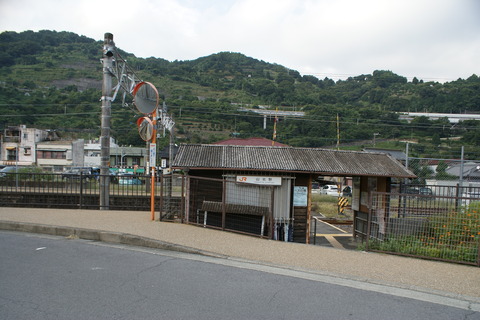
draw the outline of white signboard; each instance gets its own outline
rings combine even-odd
[[[152,143],[150,143],[150,147],[149,160],[151,168],[156,166],[156,144]]]
[[[237,180],[237,182],[253,184],[262,185],[266,185],[281,186],[282,182],[282,178],[280,177],[260,176],[237,176],[236,182]]]
[[[361,182],[360,177],[354,177],[353,179],[352,202],[352,209],[358,211],[360,210],[360,198],[361,192],[360,194],[361,188]]]
[[[305,186],[295,186],[294,189],[294,199],[293,197],[294,206],[302,207],[306,207],[308,203],[308,188]]]

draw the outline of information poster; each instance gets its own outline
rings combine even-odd
[[[308,188],[305,186],[295,186],[294,189],[294,196],[293,203],[294,201],[294,206],[301,207],[306,207],[308,204]]]

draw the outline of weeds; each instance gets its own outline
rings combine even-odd
[[[478,255],[480,242],[480,202],[475,202],[457,211],[452,211],[443,216],[436,216],[428,218],[424,229],[417,234],[409,235],[390,235],[387,240],[383,241],[373,239],[369,241],[369,249],[415,255],[457,261],[472,263],[476,263],[479,259]]]

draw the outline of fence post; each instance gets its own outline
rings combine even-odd
[[[222,220],[222,229],[224,232],[226,224],[226,219],[226,179],[225,177],[222,181]]]
[[[455,211],[457,211],[461,204],[461,200],[462,201],[460,197],[462,196],[460,192],[461,189],[464,189],[459,186],[461,185],[457,183],[456,187],[455,198]]]
[[[274,186],[270,186],[271,193],[271,197],[270,201],[271,201],[269,213],[270,217],[269,218],[269,223],[271,227],[269,229],[269,239],[273,239],[274,237],[275,220],[274,217],[274,207],[275,197]]]
[[[80,193],[79,206],[81,210],[83,207],[83,179],[84,181],[83,177],[83,173],[84,172],[80,171]]]
[[[478,242],[478,246],[477,261],[477,267],[480,267],[480,239]]]
[[[163,173],[161,174],[159,174],[160,182],[160,191],[159,208],[159,221],[162,221],[163,217],[162,218],[164,203],[164,196],[163,192],[164,182],[164,177]]]
[[[366,239],[365,246],[365,251],[369,251],[369,243],[371,231],[372,210],[372,196],[370,193],[369,197],[368,206],[367,225]]]
[[[181,189],[181,202],[180,207],[181,221],[182,225],[184,223],[185,209],[185,177],[183,174],[181,177],[182,182]]]

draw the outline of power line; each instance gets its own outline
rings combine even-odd
[[[339,123],[342,126],[355,126],[374,125],[378,127],[393,127],[412,129],[425,129],[458,130],[480,130],[480,127],[467,126],[453,129],[444,125],[413,125],[410,123],[397,123],[380,119],[370,119],[357,118],[353,121],[340,120]],[[93,111],[89,112],[77,112],[67,113],[63,112],[42,114],[40,113],[26,115],[24,114],[0,114],[0,118],[4,117],[23,117],[27,116],[36,117],[61,117],[70,116],[93,115],[97,115],[101,114],[101,111]],[[300,122],[321,123],[336,124],[338,120],[331,118],[319,119],[291,117],[285,116],[280,118],[280,120]],[[214,112],[220,116],[225,116],[251,118],[264,119],[263,115],[243,113]],[[196,108],[190,107],[193,112],[197,114],[212,114],[212,110],[205,108]],[[197,118],[184,117],[178,117],[178,119],[193,121],[197,121],[202,120]],[[113,110],[111,114],[119,114],[127,111],[127,109]],[[139,115],[138,113],[132,113],[132,117]],[[189,107],[181,107],[182,110],[189,109]],[[180,107],[170,107],[171,109]],[[128,111],[132,111],[129,108]]]

